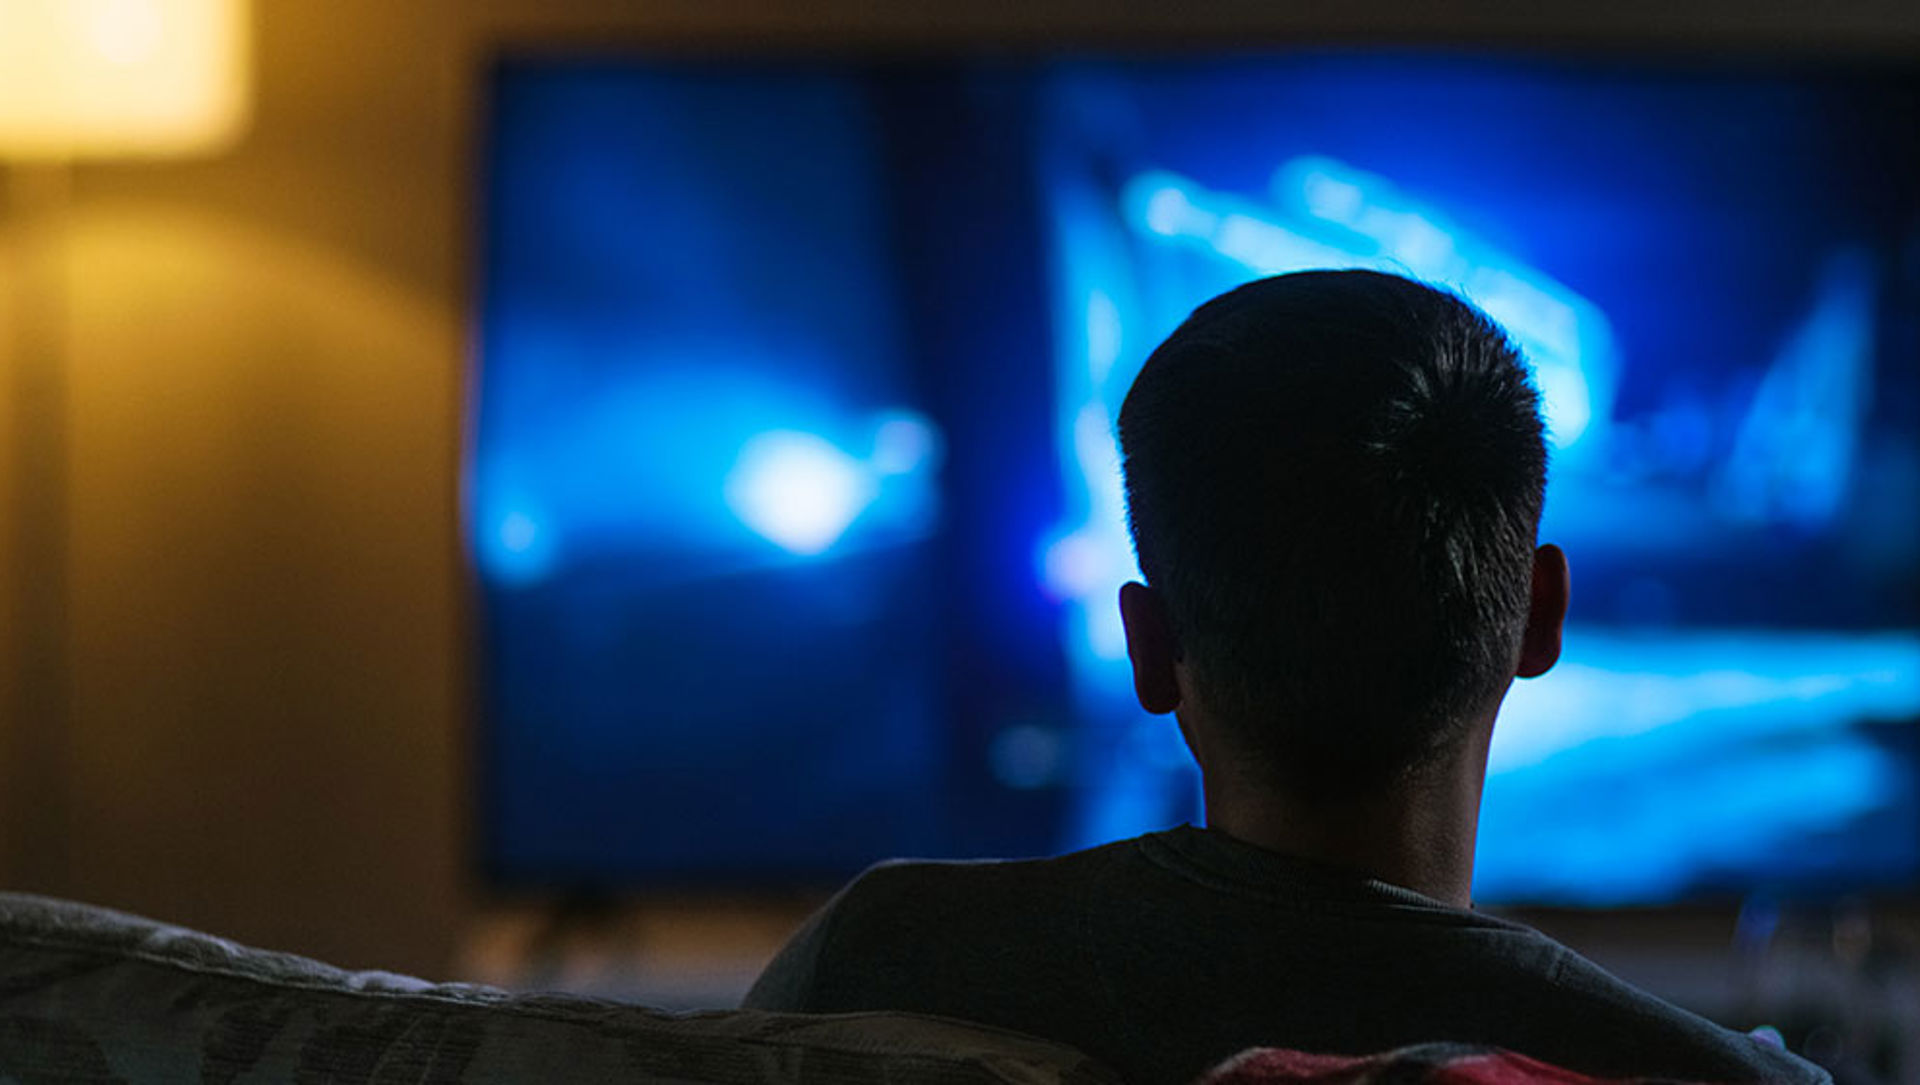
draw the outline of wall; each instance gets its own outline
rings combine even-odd
[[[1920,56],[1920,10],[1904,0],[1847,4],[1654,3],[1446,6],[1391,0],[1325,6],[1242,1],[1191,8],[1142,2],[797,4],[766,0],[571,0],[257,0],[255,124],[236,150],[196,163],[79,165],[65,178],[8,170],[9,209],[0,221],[0,357],[51,340],[66,356],[65,459],[51,537],[65,540],[63,569],[43,584],[10,532],[0,532],[0,572],[8,597],[51,607],[52,621],[0,623],[0,692],[15,709],[0,720],[0,885],[74,895],[337,961],[441,973],[476,899],[465,873],[466,631],[456,520],[457,447],[466,374],[470,112],[484,55],[503,42],[1091,40],[1363,38],[1386,29],[1399,36],[1507,40],[1784,43],[1873,54]],[[19,396],[0,408],[0,505],[11,528],[42,525],[16,487]],[[36,185],[68,188],[64,219],[47,221]],[[52,680],[21,665],[41,656],[59,661]],[[20,311],[45,311],[51,297],[56,335]]]
[[[9,764],[9,794],[38,793],[35,805],[10,819],[8,886],[68,894],[350,963],[433,970],[447,960],[461,891],[458,782],[462,775],[455,469],[463,374],[463,121],[448,3],[262,0],[256,12],[256,120],[238,149],[200,162],[76,165],[51,267],[65,307],[64,723],[53,751]],[[16,200],[10,240],[21,258],[39,204]]]

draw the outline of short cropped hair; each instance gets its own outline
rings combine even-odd
[[[1529,611],[1531,571],[1548,465],[1538,396],[1518,351],[1492,320],[1450,293],[1395,276],[1368,271],[1320,271],[1277,276],[1243,285],[1199,307],[1146,361],[1123,404],[1119,425],[1130,526],[1142,572],[1166,602],[1176,645],[1207,708],[1235,738],[1234,751],[1277,779],[1304,788],[1347,788],[1381,782],[1420,764],[1462,734],[1476,711],[1510,679]]]

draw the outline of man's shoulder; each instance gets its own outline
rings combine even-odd
[[[968,926],[1027,921],[1050,906],[1065,906],[1100,885],[1124,876],[1126,868],[1139,865],[1136,840],[1126,840],[1047,858],[976,860],[894,859],[873,865],[850,882],[827,907],[838,930],[850,934],[872,933],[881,935],[902,929],[895,921],[870,926],[861,921],[877,913],[918,915]]]
[[[748,1005],[818,1011],[909,1009],[997,1023],[1070,1041],[1120,1065],[1159,1063],[1131,1044],[1161,1028],[1191,1040],[1180,1074],[1242,1047],[1276,1043],[1328,1050],[1360,1044],[1379,1048],[1433,1038],[1492,1043],[1567,1064],[1637,1073],[1654,1066],[1703,1080],[1822,1082],[1812,1067],[1639,991],[1532,927],[1444,904],[1405,890],[1256,851],[1198,830],[1184,828],[1046,859],[979,861],[890,861],[871,868],[850,883],[797,934],[763,976]],[[1409,1014],[1398,1031],[1374,1023],[1356,1033],[1353,1006],[1406,1002]]]
[[[888,1008],[976,1017],[962,1010],[970,985],[989,990],[1009,976],[1045,971],[1056,955],[1041,949],[1060,945],[1062,931],[1073,926],[1081,905],[1132,859],[1133,841],[1124,841],[1053,858],[1009,860],[892,860],[872,866],[850,882],[807,921],[769,965],[746,1000],[749,1007],[827,1012]]]
[[[1824,1083],[1832,1081],[1823,1070],[1771,1043],[1724,1026],[1640,988],[1545,935],[1533,932],[1540,943],[1552,947],[1554,964],[1549,977],[1566,1020],[1579,1022],[1585,1034],[1625,1055],[1634,1048],[1686,1054],[1696,1068],[1691,1076],[1715,1080]]]
[[[1135,862],[1141,841],[1148,838],[1133,838],[1048,857],[1001,859],[891,859],[873,865],[853,880],[847,888],[869,893],[904,891],[924,885],[1014,889],[1060,883],[1108,875],[1117,868]]]

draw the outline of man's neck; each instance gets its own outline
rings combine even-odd
[[[1484,737],[1475,734],[1455,753],[1424,766],[1403,782],[1373,793],[1311,802],[1219,772],[1206,773],[1207,820],[1209,827],[1264,849],[1346,869],[1462,907],[1470,907],[1474,852],[1487,746]]]

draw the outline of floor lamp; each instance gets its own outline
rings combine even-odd
[[[232,144],[245,124],[248,98],[249,0],[0,0],[0,170],[4,170],[5,202],[0,205],[8,335],[0,343],[0,395],[6,416],[0,466],[7,474],[0,516],[9,568],[0,568],[8,679],[0,724],[0,841],[0,877],[12,887],[61,891],[67,880],[71,803],[68,521],[69,461],[67,217],[75,162],[204,155]]]

